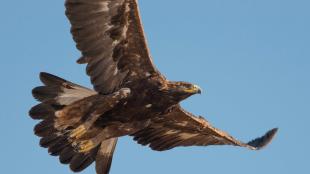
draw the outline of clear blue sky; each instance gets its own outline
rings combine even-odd
[[[169,79],[193,82],[201,86],[204,90],[203,94],[194,96],[182,103],[185,108],[198,115],[202,115],[217,127],[229,132],[238,139],[246,141],[261,135],[267,130],[273,127],[279,127],[280,131],[270,146],[261,151],[250,151],[246,149],[227,146],[223,147],[201,147],[179,148],[165,152],[156,152],[136,144],[127,136],[119,141],[111,171],[112,174],[125,173],[143,174],[172,173],[184,174],[191,173],[232,173],[244,174],[279,173],[283,174],[300,173],[309,173],[310,140],[309,136],[310,108],[310,0],[194,0],[190,1],[180,0],[140,0],[140,7],[149,44],[156,65]],[[16,174],[21,173],[43,174],[71,173],[67,166],[61,165],[57,158],[49,156],[46,150],[38,146],[39,139],[33,135],[34,121],[29,118],[27,114],[30,107],[36,103],[31,95],[31,88],[40,85],[37,74],[41,71],[46,71],[89,87],[89,78],[85,75],[83,66],[74,63],[79,56],[69,33],[69,25],[64,13],[63,0],[33,0],[31,1],[2,1],[0,8],[0,76],[1,82],[0,139],[0,173]],[[93,174],[95,170],[91,167],[82,174]]]

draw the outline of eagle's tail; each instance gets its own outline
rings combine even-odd
[[[107,168],[103,170],[108,172],[112,158],[117,139],[109,139],[100,143],[100,144],[88,151],[79,152],[75,147],[74,141],[70,141],[70,133],[82,123],[83,112],[81,113],[72,113],[64,120],[60,120],[56,112],[65,108],[66,106],[71,107],[73,104],[91,96],[95,96],[97,93],[90,89],[83,87],[47,73],[40,73],[40,78],[44,86],[34,88],[32,92],[34,97],[41,103],[33,107],[29,112],[31,118],[42,121],[35,126],[34,131],[37,136],[41,137],[40,144],[43,147],[48,148],[49,153],[54,156],[59,156],[60,162],[64,164],[70,164],[70,168],[75,172],[81,171],[87,167],[95,161],[96,157],[101,164]],[[108,174],[106,173],[99,173],[102,174]]]

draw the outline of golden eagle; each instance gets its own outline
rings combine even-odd
[[[230,145],[246,147],[253,150],[260,149],[270,142],[278,129],[272,129],[263,136],[247,143],[240,142],[226,133],[212,126],[208,121],[201,117],[197,117],[181,108],[179,102],[201,91],[199,87],[190,83],[169,81],[155,68],[148,49],[139,13],[137,0],[66,0],[65,4],[67,16],[72,26],[71,31],[73,38],[82,54],[81,58],[77,62],[81,64],[87,64],[87,73],[90,77],[95,90],[86,88],[47,73],[40,73],[40,79],[44,85],[33,89],[33,97],[42,103],[33,107],[29,113],[31,117],[42,121],[35,126],[34,131],[37,136],[41,137],[40,145],[48,149],[49,153],[54,156],[59,156],[60,162],[64,164],[69,164],[73,172],[80,172],[95,161],[97,174],[108,174],[110,168],[117,138],[126,135],[133,136],[135,141],[143,145],[147,145],[154,150],[159,151],[167,150],[180,146]]]

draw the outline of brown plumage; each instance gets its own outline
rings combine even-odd
[[[133,136],[135,141],[143,145],[149,145],[153,150],[162,151],[181,146],[231,145],[244,147],[254,150],[260,149],[268,144],[274,136],[277,129],[270,130],[263,136],[247,143],[240,142],[226,133],[215,128],[202,117],[197,117],[181,108],[179,102],[193,95],[201,92],[199,87],[189,83],[168,81],[154,66],[147,46],[139,14],[137,0],[66,0],[66,14],[72,26],[71,31],[78,48],[83,56],[76,62],[88,64],[86,70],[90,78],[95,90],[86,88],[47,73],[40,73],[40,79],[44,85],[33,89],[32,94],[40,103],[32,108],[29,113],[32,119],[41,120],[34,128],[34,133],[41,138],[40,145],[48,150],[51,155],[58,156],[61,163],[68,164],[75,173],[83,170],[95,161],[97,174],[108,174],[111,164],[118,137],[128,135]]]

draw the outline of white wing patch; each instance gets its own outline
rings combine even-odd
[[[144,107],[149,108],[153,107],[152,106],[152,104],[148,104]]]
[[[88,97],[92,95],[96,95],[98,93],[94,91],[89,91],[91,90],[87,89],[81,87],[75,86],[74,87],[66,88],[62,88],[63,93],[59,93],[59,94],[56,98],[57,103],[59,103],[61,105],[69,105],[83,98],[84,98]],[[65,84],[64,86],[66,86]]]

